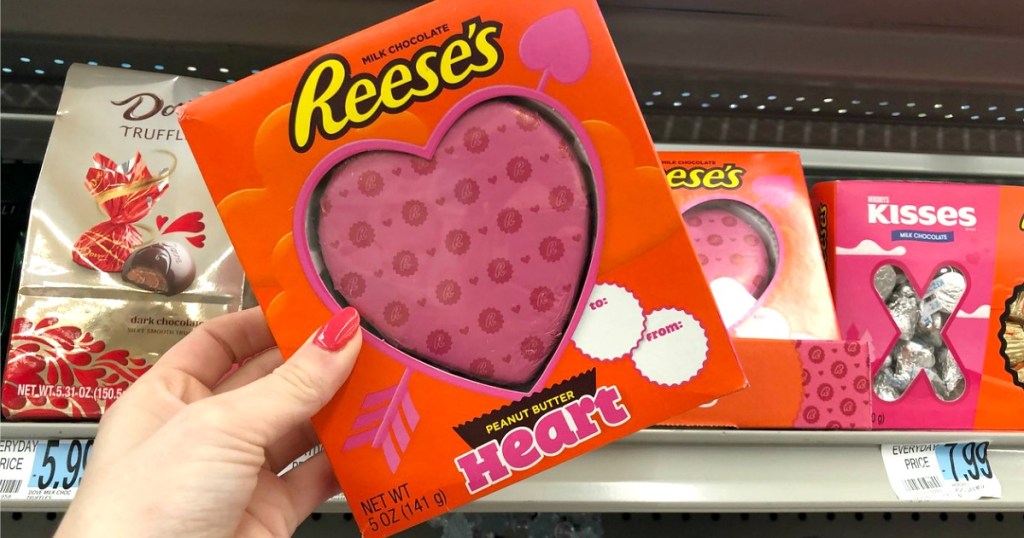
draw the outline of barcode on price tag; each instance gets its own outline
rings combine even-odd
[[[2,479],[0,482],[0,494],[13,494],[17,492],[21,489],[24,482],[23,480],[13,479]]]
[[[0,443],[0,500],[21,499],[27,498],[27,483],[32,471],[36,446],[40,442],[35,440],[3,439]]]
[[[920,501],[961,499],[974,500],[987,497],[998,498],[1002,495],[1001,486],[988,460],[989,441],[973,441],[971,442],[915,445],[909,444],[882,445],[881,450],[883,462],[892,488],[899,499]]]
[[[85,467],[93,445],[93,439],[35,440],[5,439],[0,442],[0,500],[31,500],[72,499],[81,482]]]

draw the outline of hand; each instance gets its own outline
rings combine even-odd
[[[340,490],[325,454],[320,453],[284,475],[277,474],[319,442],[309,419],[333,397],[350,373],[362,342],[358,313],[348,307],[331,319],[285,363],[258,308],[221,317],[202,325],[172,348],[111,407],[100,423],[98,435],[81,486],[56,535],[110,538],[116,536],[176,537],[289,536],[312,511]],[[236,371],[225,377],[231,367],[253,357]]]

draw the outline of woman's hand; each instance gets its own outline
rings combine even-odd
[[[309,419],[333,397],[350,373],[362,342],[358,313],[347,307],[323,326],[285,363],[258,308],[224,316],[203,324],[167,352],[152,369],[122,395],[102,419],[83,482],[56,536],[152,536],[163,537],[289,536],[312,511],[340,490],[325,456],[322,452],[280,477],[278,473],[319,442]],[[252,357],[227,377],[231,367]]]

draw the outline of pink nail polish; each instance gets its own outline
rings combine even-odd
[[[313,340],[316,345],[328,351],[337,351],[344,347],[355,335],[360,327],[360,318],[358,312],[353,307],[346,307],[335,315],[320,328]]]

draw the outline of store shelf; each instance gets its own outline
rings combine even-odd
[[[1024,72],[1018,68],[1024,42],[1018,23],[1024,15],[1024,3],[988,1],[964,10],[956,0],[935,0],[924,10],[916,4],[863,0],[825,7],[811,0],[785,2],[693,0],[599,1],[654,140],[666,142],[852,149],[898,152],[1024,156]],[[80,4],[43,0],[6,5],[3,22],[3,105],[6,112],[53,113],[67,66],[77,61],[163,72],[231,82],[412,8],[423,2],[404,0],[374,2],[297,0],[284,6],[270,0],[207,2],[185,0],[170,12],[158,5],[140,5],[108,0]],[[138,20],[161,20],[160,32]],[[12,158],[5,139],[4,158]]]
[[[646,430],[601,449],[583,455],[560,466],[499,491],[462,509],[475,512],[660,512],[911,511],[1008,511],[1024,509],[1024,433],[946,432],[887,432],[680,430]],[[989,459],[1003,486],[1003,498],[967,501],[904,502],[897,499],[888,484],[880,453],[881,443],[925,444],[990,439]],[[94,424],[0,424],[3,439],[85,438],[95,434]],[[61,511],[67,507],[67,501],[5,501],[3,511]],[[342,500],[327,502],[322,511],[349,511],[349,506]]]
[[[1024,182],[1024,157],[981,155],[963,155],[812,148],[793,146],[733,145],[705,143],[687,144],[660,142],[655,145],[659,151],[733,151],[737,150],[760,151],[795,151],[800,153],[804,167],[810,170],[846,171],[855,174],[870,172],[882,174],[977,178],[987,181]],[[12,160],[37,161],[42,159],[53,123],[54,115],[4,112],[0,114],[0,129],[4,158]]]
[[[902,3],[874,0],[827,4],[811,0],[768,2],[761,0],[599,0],[641,109],[659,150],[798,150],[810,180],[843,177],[910,177],[1024,184],[1024,31],[1024,3],[980,0],[967,9],[955,0]],[[948,432],[848,432],[647,430],[513,485],[460,509],[466,512],[713,512],[766,512],[742,519],[734,513],[735,535],[836,536],[830,512],[870,512],[839,515],[847,535],[945,534],[995,536],[995,515],[1024,509],[1024,433]],[[4,3],[0,129],[0,158],[38,164],[45,152],[66,69],[73,62],[91,62],[230,82],[424,3],[416,0],[353,1],[183,0],[173,7],[108,0],[84,3],[21,0]],[[989,459],[1003,486],[1003,498],[955,502],[903,502],[890,490],[879,451],[882,443],[932,443],[990,439]],[[1,423],[0,439],[69,439],[94,437],[97,425],[77,423]],[[6,535],[12,512],[63,512],[68,500],[48,501],[3,501]],[[710,525],[682,528],[675,513],[665,535],[686,534],[732,536]],[[307,535],[338,534],[340,514],[306,522]],[[619,522],[619,535],[653,536],[648,515],[645,526]],[[903,512],[904,532],[875,512]],[[349,512],[347,502],[338,498],[322,506],[324,512]],[[924,515],[930,530],[914,528],[918,512],[943,512]],[[975,522],[974,513],[985,511],[988,523]],[[876,525],[859,531],[854,521]],[[776,523],[780,512],[786,531]]]

